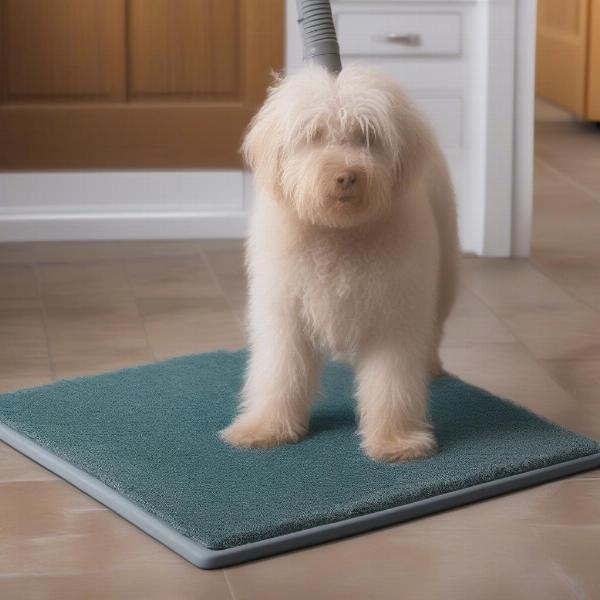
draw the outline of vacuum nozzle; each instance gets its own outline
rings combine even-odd
[[[329,0],[297,0],[298,21],[301,31],[303,43],[303,59],[305,63],[316,63],[322,65],[332,72],[339,73],[342,68],[338,43]]]

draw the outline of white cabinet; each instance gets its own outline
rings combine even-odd
[[[433,13],[397,11],[366,14],[350,8],[339,8],[336,14],[336,28],[339,42],[345,56],[361,55],[390,56],[448,56],[461,54],[461,14],[457,12],[451,13]]]
[[[464,251],[480,255],[501,256],[526,253],[528,242],[528,212],[531,201],[531,168],[533,85],[533,45],[526,43],[534,36],[536,0],[502,0],[389,0],[384,2],[367,0],[334,0],[332,4],[343,64],[356,61],[381,68],[399,81],[432,124],[448,159],[457,194],[461,243]],[[302,51],[296,20],[295,0],[288,0],[287,69],[293,71],[302,65]],[[533,15],[518,24],[519,15],[533,9]],[[518,44],[520,61],[515,66],[515,52]],[[517,77],[519,68],[526,68],[532,67]],[[518,116],[519,129],[514,125]]]
[[[336,27],[339,41],[345,56],[362,55],[385,56],[450,56],[460,54],[461,42],[461,33],[460,29],[461,17],[460,13],[421,13],[399,11],[393,12],[379,12],[367,15],[351,8],[340,8],[336,14]]]

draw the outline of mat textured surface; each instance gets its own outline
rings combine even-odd
[[[430,413],[439,445],[439,452],[428,459],[393,465],[372,462],[362,454],[356,433],[351,370],[339,364],[330,364],[323,376],[322,396],[313,409],[309,437],[297,444],[262,450],[237,450],[223,444],[216,433],[233,419],[245,363],[244,351],[188,356],[98,376],[80,378],[0,396],[0,438],[94,496],[199,566],[217,567],[369,529],[600,465],[600,447],[597,442],[556,426],[515,405],[449,376],[435,381],[430,388]]]

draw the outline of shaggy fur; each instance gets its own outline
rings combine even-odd
[[[230,444],[243,447],[268,447],[298,440],[307,433],[310,406],[317,392],[320,368],[325,355],[347,359],[355,369],[360,434],[365,452],[374,459],[392,461],[426,456],[436,445],[426,416],[427,381],[442,371],[438,350],[444,322],[452,306],[456,290],[458,247],[454,198],[446,163],[430,130],[394,81],[382,74],[359,67],[347,67],[336,77],[320,67],[308,67],[299,73],[276,82],[249,129],[243,147],[244,156],[254,172],[260,193],[254,212],[247,247],[247,261],[250,285],[249,316],[250,357],[239,416],[221,435]]]

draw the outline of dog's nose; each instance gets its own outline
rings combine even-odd
[[[339,188],[344,191],[348,190],[355,184],[357,177],[354,171],[349,170],[338,174],[336,177],[336,183]]]

